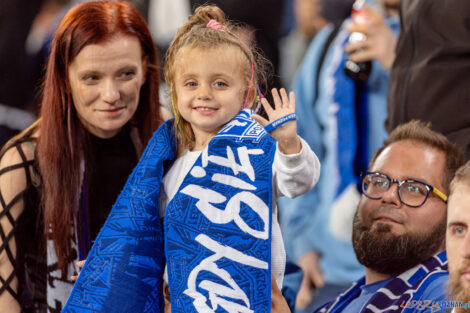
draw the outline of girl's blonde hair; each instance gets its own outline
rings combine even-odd
[[[246,62],[243,62],[244,75],[247,79],[247,87],[243,95],[247,100],[247,106],[252,107],[256,100],[257,88],[258,85],[265,86],[267,79],[267,70],[269,66],[269,62],[260,54],[254,46],[249,46],[241,41],[236,34],[237,25],[227,20],[222,10],[216,6],[210,5],[205,5],[197,8],[194,14],[190,16],[187,23],[180,27],[167,52],[166,59],[166,64],[164,73],[165,81],[170,88],[172,104],[175,117],[175,132],[177,136],[178,145],[179,149],[186,148],[191,149],[195,142],[195,138],[190,123],[184,120],[181,116],[176,104],[177,97],[174,85],[176,66],[176,61],[179,51],[184,47],[208,49],[224,46],[233,46],[239,48],[242,53],[246,58]],[[206,26],[212,19],[223,25],[223,29],[215,29]]]

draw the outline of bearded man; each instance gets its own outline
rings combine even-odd
[[[354,218],[353,233],[353,245],[358,261],[365,266],[365,276],[354,284],[334,301],[321,308],[318,312],[415,312],[438,311],[436,302],[446,300],[444,284],[448,281],[447,262],[445,248],[447,197],[450,182],[456,170],[463,162],[463,157],[458,148],[442,135],[433,131],[422,122],[413,121],[396,128],[381,148],[376,152],[369,165],[369,171],[362,174],[362,196]]]
[[[470,225],[470,160],[458,170],[451,184],[448,208],[446,240],[446,246],[449,262],[449,267],[450,279],[449,283],[450,291],[450,298],[454,301],[458,303],[462,302],[466,307],[459,307],[449,310],[456,313],[466,312],[470,298],[470,235],[469,231]]]

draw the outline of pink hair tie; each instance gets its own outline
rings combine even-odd
[[[220,24],[220,23],[213,19],[212,19],[207,23],[206,27],[218,30],[224,30],[224,25]]]

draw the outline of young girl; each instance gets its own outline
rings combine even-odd
[[[162,289],[162,274],[170,288],[171,312],[269,312],[271,305],[271,272],[278,286],[282,286],[285,263],[285,253],[277,217],[276,198],[283,195],[293,197],[310,190],[318,179],[320,165],[314,153],[296,134],[294,94],[288,96],[283,88],[279,93],[273,89],[274,110],[263,97],[261,101],[267,113],[269,121],[245,108],[255,102],[261,66],[256,54],[241,41],[217,6],[199,7],[193,16],[179,31],[169,49],[165,78],[171,90],[175,120],[164,124],[155,134],[114,207],[93,248],[66,307],[65,312],[89,311],[152,312],[163,312]],[[163,217],[163,228],[158,224]]]

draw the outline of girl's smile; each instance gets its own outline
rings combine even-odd
[[[242,67],[244,58],[241,51],[236,46],[219,46],[214,48],[205,49],[194,47],[185,47],[178,52],[176,60],[175,88],[176,94],[176,104],[183,119],[190,123],[195,136],[195,145],[194,149],[198,150],[203,148],[218,131],[238,114],[242,108],[244,97],[248,81]]]

